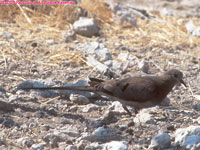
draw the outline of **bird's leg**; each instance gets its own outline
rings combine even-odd
[[[131,113],[126,106],[127,105],[122,104],[122,106],[127,113],[132,117],[132,114]]]
[[[139,111],[139,109],[134,108],[135,110],[135,115],[137,115]]]
[[[137,115],[140,109],[135,108],[135,117]],[[138,118],[139,126],[142,127],[143,127],[139,117]]]

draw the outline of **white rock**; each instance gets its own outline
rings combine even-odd
[[[149,114],[148,109],[143,109],[145,110],[141,110],[136,116],[135,118],[134,116],[134,122],[138,124],[142,123],[143,124],[147,124],[145,123],[150,124],[154,124],[156,122],[153,116],[154,115]]]
[[[19,96],[17,95],[10,95],[8,100],[9,102],[13,102],[19,100]],[[1,100],[1,99],[0,98],[0,100]]]
[[[74,103],[80,105],[85,105],[90,103],[89,99],[86,97],[82,95],[76,94],[71,94],[69,99]]]
[[[96,129],[93,133],[93,135],[98,136],[107,136],[108,134],[107,128],[106,130],[104,127],[100,127]]]
[[[113,60],[112,63],[112,69],[115,70],[121,70],[123,66],[123,64],[115,60]]]
[[[105,61],[110,60],[112,59],[112,55],[109,53],[107,48],[100,48],[95,51],[96,57],[98,57],[101,61]]]
[[[86,55],[90,54],[94,54],[97,49],[99,49],[100,45],[98,42],[89,42],[85,44],[78,47],[77,50],[82,51],[85,55],[88,54]]]
[[[91,133],[88,132],[82,133],[82,138],[81,136],[80,140],[86,140],[92,142],[104,142],[104,143],[108,141],[121,140],[123,139],[122,135],[118,133],[117,133],[116,129],[110,128],[98,127],[100,128],[98,128],[94,131]]]
[[[106,143],[104,146],[103,150],[128,150],[128,143],[124,141],[111,141],[113,142]]]
[[[161,15],[166,16],[173,16],[173,11],[169,9],[165,8],[163,8],[160,12]]]
[[[103,146],[96,142],[92,143],[91,144],[86,146],[85,149],[82,150],[102,150],[103,148]]]
[[[65,86],[87,86],[88,84],[88,80],[79,80],[75,83],[71,84],[70,83],[68,84],[63,85]]]
[[[24,137],[17,139],[17,143],[19,146],[26,147],[31,147],[32,146],[34,142],[31,138],[27,137]]]
[[[155,112],[158,111],[159,107],[160,106],[154,106],[156,107],[145,108],[140,111],[140,113],[149,113],[150,114]]]
[[[49,78],[45,80],[41,79],[37,80],[29,80],[23,81],[23,82],[19,84],[17,88],[20,89],[23,87],[41,87],[50,86],[54,86],[55,84],[52,80],[52,78]],[[46,98],[49,97],[53,97],[58,96],[58,92],[57,91],[49,90],[31,90],[30,96],[31,95],[41,95],[41,96]]]
[[[108,73],[109,71],[108,65],[107,67],[105,64],[103,64],[94,58],[94,56],[89,56],[85,59],[87,59],[87,64],[96,68],[102,73]]]
[[[63,142],[64,138],[63,140],[61,135],[58,135],[51,133],[47,134],[43,137],[43,139],[46,143],[48,145],[52,147],[53,148],[58,147],[58,143],[61,142]]]
[[[77,50],[82,51],[85,55],[94,54],[95,56],[95,58],[99,58],[102,61],[106,61],[112,59],[112,55],[108,52],[108,48],[105,47],[103,43],[93,42],[89,42],[85,44],[78,47]]]
[[[79,108],[75,105],[74,105],[70,107],[69,110],[71,112],[76,112],[78,109]]]
[[[156,149],[154,148],[160,149],[158,148],[162,149],[166,149],[170,147],[171,145],[171,139],[169,134],[167,133],[161,133],[153,137],[152,141],[151,139],[151,143],[149,147],[149,148],[153,148]]]
[[[61,128],[58,130],[54,129],[56,130],[52,133],[55,135],[59,136],[61,140],[62,139],[64,141],[68,139],[68,136],[72,137],[76,137],[80,136],[80,133],[77,131],[71,130],[71,127],[67,126],[63,126],[65,127]]]
[[[191,19],[189,22],[187,22],[185,26],[188,33],[192,33],[196,27]]]
[[[73,26],[76,33],[84,36],[91,37],[97,34],[98,34],[100,28],[98,26],[94,21],[92,18],[79,17],[81,18],[78,21],[74,22]]]
[[[115,112],[119,112],[122,113],[126,112],[122,106],[122,104],[120,102],[116,101],[112,102],[111,106],[109,106],[109,109],[111,109]]]
[[[38,144],[34,144],[30,147],[34,150],[43,150],[44,148],[45,143],[40,143]]]
[[[199,26],[195,28],[192,33],[193,36],[200,37],[200,26]]]
[[[127,61],[128,60],[129,61],[138,59],[137,58],[137,57],[127,52],[122,52],[118,55],[118,59],[122,60],[123,61]]]
[[[173,135],[175,138],[175,142],[176,144],[180,144],[182,147],[184,144],[185,140],[187,136],[198,135],[200,135],[200,126],[190,126],[186,128],[180,128],[176,130],[174,135]]]
[[[118,55],[118,59],[121,59],[123,61],[127,61],[129,54],[130,53],[124,52],[123,52]]]
[[[57,44],[56,43],[53,39],[49,39],[45,41],[47,42],[46,43],[49,45]]]
[[[85,106],[82,110],[82,112],[87,113],[98,109],[100,107],[98,105],[92,104],[87,104],[89,105],[85,105]]]

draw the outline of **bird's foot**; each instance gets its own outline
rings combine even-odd
[[[130,117],[132,117],[133,116],[126,106],[127,105],[123,105],[122,103],[122,106],[126,112],[127,112]]]

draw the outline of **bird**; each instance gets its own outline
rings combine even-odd
[[[184,81],[183,80],[183,73],[180,71],[176,69],[171,69],[158,76],[152,75],[152,76],[130,77],[122,79],[102,80],[103,79],[92,78],[88,78],[90,79],[89,86],[65,87],[67,86],[59,87],[23,87],[20,89],[27,90],[33,89],[38,90],[70,90],[90,92],[96,93],[100,95],[106,96],[111,99],[115,101],[119,101],[122,105],[125,111],[131,116],[132,116],[131,112],[128,110],[127,106],[129,106],[134,107],[135,113],[136,115],[140,109],[146,108],[153,107],[160,104],[165,97],[172,91],[173,87],[178,84],[178,85],[182,84],[186,87],[187,87]]]

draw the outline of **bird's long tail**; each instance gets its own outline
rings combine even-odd
[[[68,90],[79,91],[92,92],[96,92],[94,88],[90,86],[75,86],[67,87],[63,86],[61,87],[23,87],[20,89],[25,90],[32,90],[30,89],[39,90]]]

